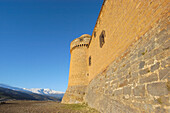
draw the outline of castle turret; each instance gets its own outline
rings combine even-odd
[[[68,86],[81,85],[87,85],[88,83],[88,69],[87,56],[89,43],[91,39],[91,36],[86,34],[72,41],[71,44],[70,50],[71,56],[70,66],[69,81]]]
[[[78,38],[77,38],[71,42],[70,48],[71,58],[70,65],[69,80],[68,87],[66,92],[63,98],[62,102],[65,103],[76,103],[74,102],[81,103],[83,101],[83,97],[85,93],[86,86],[87,86],[89,82],[88,79],[88,48],[91,38],[91,36],[87,34],[85,34]],[[75,92],[76,90],[76,94]],[[80,96],[77,96],[78,95]]]

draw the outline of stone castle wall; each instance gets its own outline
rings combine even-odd
[[[90,67],[89,65],[89,75],[90,73],[89,79],[90,81],[98,74],[105,70],[106,67],[117,58],[132,45],[142,36],[151,29],[154,25],[158,23],[158,21],[168,16],[168,10],[169,12],[168,4],[169,0],[105,0],[104,5],[103,3],[102,9],[98,18],[98,20],[94,29],[91,42],[89,48],[89,54],[92,58],[92,63]],[[105,42],[102,48],[100,48],[99,38],[103,30],[105,31]],[[94,36],[94,31],[95,33],[96,36]]]
[[[168,18],[163,19],[151,29],[143,35],[142,35],[140,39],[136,42],[123,53],[120,55],[124,57],[119,57],[112,62],[106,69],[95,77],[89,84],[86,91],[84,102],[88,104],[91,107],[95,108],[103,113],[152,113],[150,112],[159,113],[170,113],[170,101],[169,103],[170,95],[170,56],[169,58],[170,52],[170,48],[169,50],[170,43],[168,30],[170,29],[166,25],[167,20],[168,22]]]
[[[168,0],[104,0],[104,2],[93,32],[92,38],[89,42],[89,47],[87,50],[84,60],[86,59],[86,68],[84,68],[88,74],[84,76],[83,80],[79,79],[82,74],[77,75],[73,77],[69,73],[69,85],[62,101],[64,103],[87,103],[91,107],[95,108],[104,113],[137,113],[150,112],[163,113],[170,112],[170,106],[169,102],[170,94],[169,95],[170,87],[170,80],[169,76],[170,72],[170,62],[169,57],[170,53],[169,48],[170,43],[169,38],[169,9]],[[104,30],[104,42],[102,47],[100,38]],[[89,57],[91,57],[91,65],[88,65],[89,61]],[[73,72],[79,73],[78,67]],[[78,48],[74,58],[79,54]],[[77,62],[77,60],[75,60],[70,63]],[[70,73],[72,73],[71,66],[70,68]]]

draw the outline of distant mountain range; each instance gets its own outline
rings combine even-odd
[[[61,100],[64,95],[64,92],[57,91],[49,89],[37,88],[33,88],[29,89],[25,88],[20,88],[7,85],[3,84],[0,84],[0,97],[3,96],[7,96],[7,95],[12,98],[13,98],[14,95],[12,96],[11,94],[18,94],[14,96],[17,97],[17,95],[23,98],[28,97],[29,97],[31,101],[32,99],[35,100]],[[37,97],[39,98],[34,98]],[[2,94],[4,95],[1,95]]]
[[[22,88],[26,91],[30,91],[30,92],[39,94],[46,95],[54,97],[58,97],[62,98],[64,96],[64,92],[57,91],[49,89],[37,88],[30,88],[32,89]]]

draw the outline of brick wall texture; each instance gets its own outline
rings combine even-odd
[[[83,102],[96,109],[103,113],[148,113],[154,112],[157,113],[170,113],[170,104],[169,100],[170,96],[170,56],[169,58],[170,52],[169,48],[170,44],[169,35],[170,31],[169,20],[169,0],[105,0],[101,9],[98,19],[96,23],[90,43],[87,54],[87,58],[91,55],[91,66],[88,66],[87,69],[89,74],[88,79],[88,83],[85,87],[80,85],[81,83],[68,88],[65,95],[69,94],[74,96],[67,96],[67,99],[62,99],[69,101],[74,99],[74,102],[77,102],[75,98],[81,95],[81,99],[79,99],[79,102]],[[105,31],[105,42],[101,49],[99,40],[100,35],[103,30]],[[79,87],[83,87],[84,91]]]

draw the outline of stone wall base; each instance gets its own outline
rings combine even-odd
[[[83,100],[85,94],[86,88],[88,86],[83,86],[85,85],[81,86],[72,86],[68,87],[64,96],[62,100],[62,103],[72,104],[79,103],[83,103],[84,98]]]

